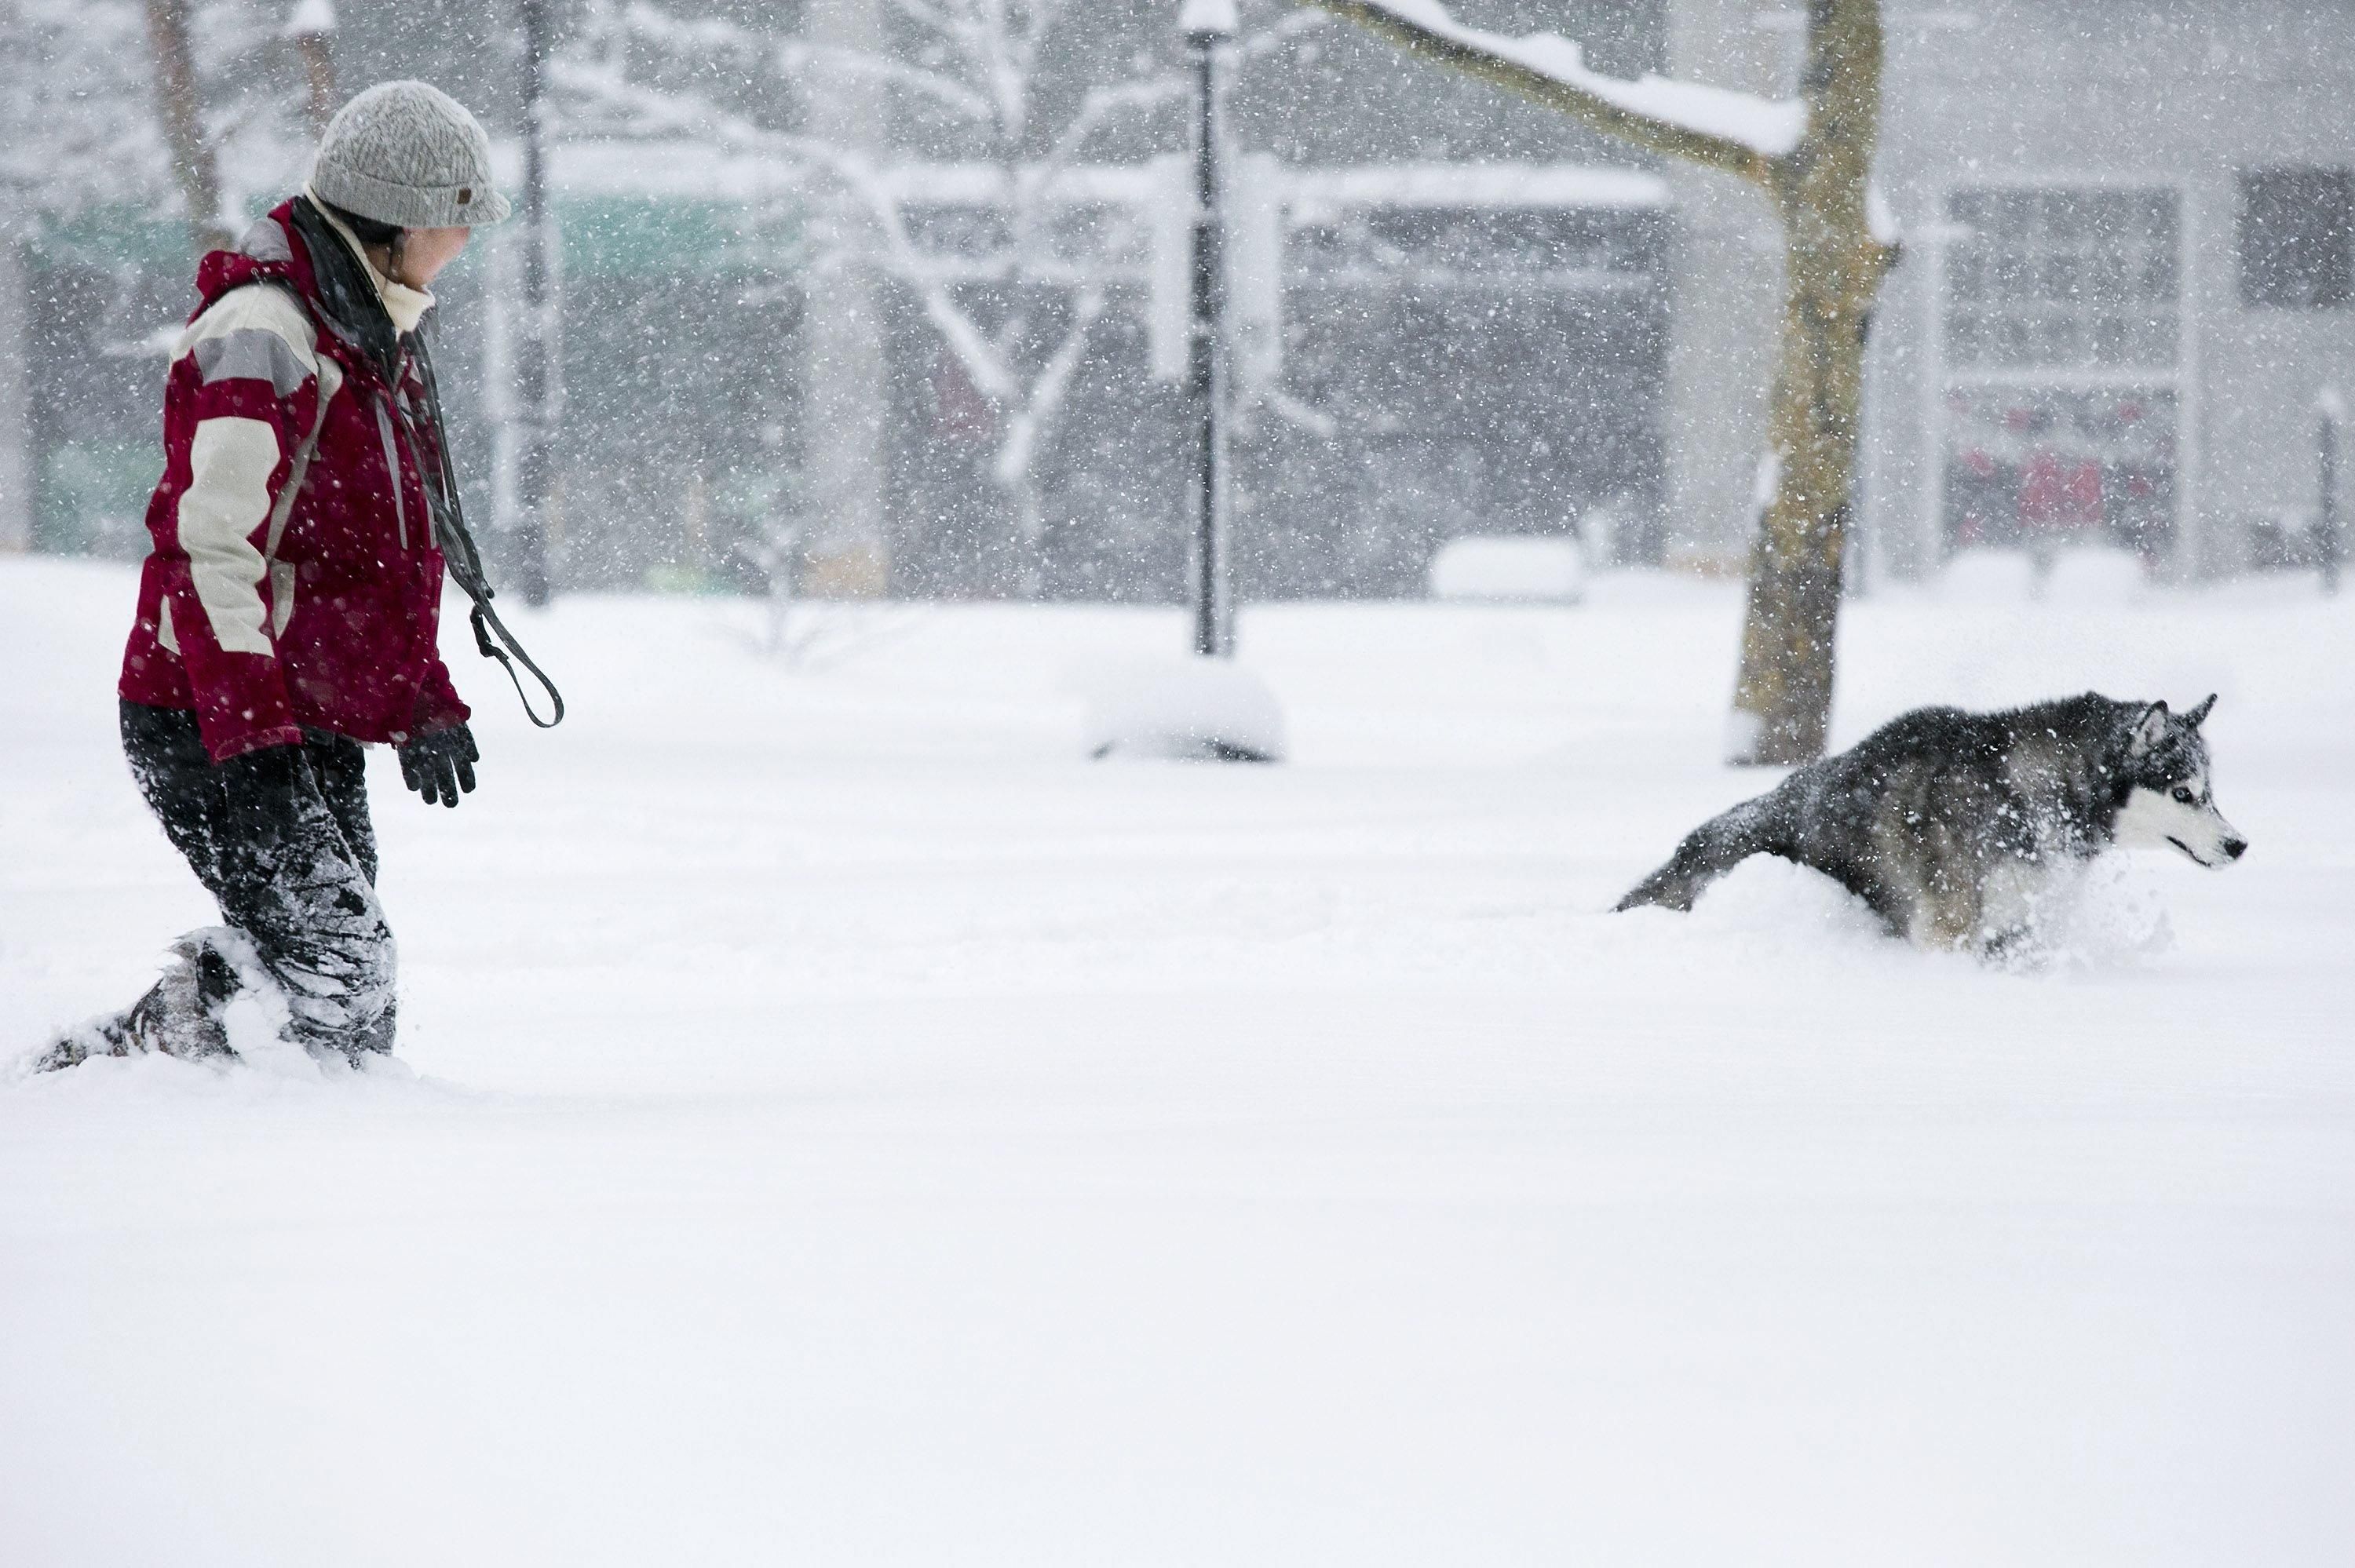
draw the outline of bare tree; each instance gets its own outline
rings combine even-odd
[[[327,0],[5,0],[0,13],[0,188],[31,211],[63,217],[102,204],[160,205],[195,187],[194,222],[235,222],[240,194],[277,189],[307,154],[309,143],[294,112],[302,95],[288,90],[299,68],[308,91],[334,99],[333,73],[314,74],[335,21]]]
[[[307,92],[307,119],[314,135],[321,134],[341,102],[331,45],[336,24],[333,0],[297,0],[282,31],[302,63]]]
[[[831,206],[830,221],[811,227],[812,238],[844,253],[815,258],[821,268],[848,262],[871,267],[904,291],[995,418],[989,474],[1008,512],[1007,587],[1025,596],[1040,591],[1044,517],[1039,463],[1114,288],[1146,282],[1148,242],[1139,202],[1104,199],[1103,181],[1082,162],[1106,132],[1181,100],[1188,85],[1173,52],[1137,60],[1074,93],[1049,69],[1064,35],[1084,35],[1090,13],[1072,0],[883,0],[892,16],[881,48],[854,48],[716,19],[682,19],[647,0],[619,6],[598,0],[555,72],[577,127],[647,136],[688,135],[791,161],[806,172],[810,196]],[[888,90],[926,157],[828,138],[807,117],[815,83],[830,72],[855,75]],[[1253,54],[1302,29],[1303,16],[1245,46]],[[718,78],[761,88],[724,101],[710,84]],[[988,217],[980,224],[935,221],[951,209]]]
[[[282,0],[10,0],[0,8],[0,551],[27,544],[34,455],[25,336],[31,305],[27,255],[41,228],[108,205],[161,210],[179,193],[195,249],[228,243],[240,189],[276,187],[304,151],[287,132],[270,68],[281,51],[269,19],[284,14]],[[110,352],[151,353],[169,338],[165,323],[117,316],[109,319]],[[304,0],[297,17],[325,13],[325,0]]]
[[[144,0],[154,101],[173,180],[182,197],[193,250],[198,255],[232,245],[242,220],[240,179],[274,186],[300,162],[304,122],[314,137],[338,105],[329,42],[336,25],[331,0]],[[283,87],[289,64],[300,70],[302,118],[288,113],[296,101]],[[250,132],[260,134],[240,153],[231,144]]]
[[[16,0],[0,8],[0,200],[18,217],[32,213],[68,214],[100,202],[155,200],[167,189],[155,120],[147,111],[147,47],[141,0]]]
[[[1879,288],[1898,252],[1868,185],[1878,132],[1883,49],[1879,0],[1809,0],[1800,101],[1785,102],[1655,77],[1628,82],[1586,69],[1576,43],[1553,36],[1507,38],[1460,26],[1436,0],[1305,0],[1308,4],[1366,26],[1414,55],[1504,87],[1637,146],[1750,181],[1770,200],[1784,229],[1785,301],[1769,438],[1759,481],[1764,512],[1755,538],[1729,749],[1731,761],[1756,764],[1802,763],[1823,753],[1831,694],[1843,557],[1853,499],[1866,335]]]
[[[326,0],[298,0],[286,26],[287,0],[9,0],[0,10],[0,207],[57,219],[105,204],[162,207],[177,192],[198,248],[217,242],[240,220],[240,193],[280,188],[308,151],[285,90],[289,59],[311,59],[319,26],[333,26]]]
[[[164,156],[148,103],[144,18],[139,0],[13,0],[0,10],[0,554],[27,548],[31,542],[37,457],[32,424],[32,363],[27,348],[35,308],[30,252],[42,221],[66,218],[103,203],[154,203],[167,193]]]
[[[224,216],[218,164],[213,140],[206,133],[201,90],[190,39],[189,9],[186,0],[146,0],[147,30],[154,61],[156,110],[170,153],[172,171],[186,206],[191,247],[198,254],[229,247],[235,238]]]

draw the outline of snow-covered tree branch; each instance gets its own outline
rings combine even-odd
[[[1418,57],[1487,80],[1573,117],[1593,128],[1657,153],[1765,183],[1772,161],[1797,145],[1806,124],[1805,104],[1652,76],[1631,81],[1587,69],[1579,43],[1550,33],[1508,37],[1459,25],[1437,0],[1307,0],[1308,4],[1364,26]]]

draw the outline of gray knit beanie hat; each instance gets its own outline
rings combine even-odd
[[[395,80],[373,86],[353,98],[333,116],[319,143],[309,185],[316,197],[365,217],[407,228],[475,227],[496,223],[509,216],[509,202],[494,188],[487,135],[472,114],[452,98],[421,80]]]

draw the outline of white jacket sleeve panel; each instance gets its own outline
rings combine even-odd
[[[270,477],[282,461],[278,429],[270,422],[239,416],[204,419],[196,429],[190,450],[191,482],[177,502],[177,540],[190,562],[192,583],[221,651],[272,656],[275,651],[265,630],[266,608],[260,588],[267,572],[261,549],[253,537],[271,510]]]
[[[226,405],[247,413],[215,413],[196,424],[189,450],[190,480],[176,506],[178,544],[190,561],[193,586],[221,651],[272,656],[262,584],[268,571],[256,535],[271,511],[270,478],[286,453],[278,424],[250,415],[288,402],[320,371],[313,323],[301,302],[283,287],[268,281],[238,288],[218,299],[184,330],[173,347],[173,362],[194,356],[199,408]]]

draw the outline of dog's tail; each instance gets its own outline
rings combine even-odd
[[[1767,836],[1772,795],[1762,796],[1734,807],[1701,825],[1684,839],[1669,860],[1630,890],[1614,907],[1616,913],[1646,906],[1657,906],[1689,913],[1701,892],[1748,857],[1772,850]]]

